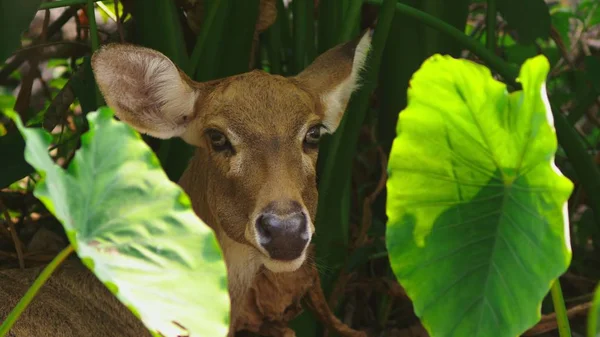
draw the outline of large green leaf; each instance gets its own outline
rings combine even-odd
[[[0,64],[4,62],[15,50],[21,46],[21,33],[28,28],[36,13],[41,2],[41,0],[22,0],[18,1],[12,0],[0,0],[0,35],[1,39],[0,48]]]
[[[433,55],[412,78],[408,106],[400,115],[389,164],[387,213],[388,217],[387,244],[394,273],[414,303],[415,312],[433,337],[450,336],[516,336],[540,320],[540,306],[554,279],[566,270],[571,258],[566,209],[566,202],[572,190],[572,183],[559,172],[553,162],[557,145],[552,116],[545,92],[545,79],[550,65],[542,55],[529,60],[521,68],[520,79],[524,90],[509,94],[505,85],[493,79],[488,68],[465,60],[457,60],[447,56]]]
[[[91,129],[81,137],[82,144],[67,171],[54,164],[47,151],[51,136],[42,129],[24,128],[18,118],[14,117],[26,141],[25,157],[44,177],[37,185],[34,193],[62,223],[72,244],[84,262],[108,288],[142,320],[149,330],[172,336],[178,325],[188,330],[191,336],[225,336],[228,330],[229,300],[227,290],[226,270],[218,244],[212,232],[193,212],[188,196],[175,184],[168,179],[154,154],[131,127],[114,119],[111,109],[103,108],[87,115]]]

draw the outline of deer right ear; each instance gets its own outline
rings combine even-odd
[[[159,138],[167,138],[183,135],[187,127],[195,117],[195,106],[202,90],[192,87],[192,81],[169,59],[164,55],[154,50],[137,46],[122,44],[109,44],[98,50],[92,57],[92,68],[99,87],[104,96],[108,106],[113,109],[119,118],[141,132]]]
[[[323,123],[331,133],[338,127],[351,95],[358,87],[360,83],[360,71],[364,67],[371,44],[372,31],[370,28],[357,39],[335,47],[327,51],[315,59],[313,63],[294,78],[319,97],[323,117]]]

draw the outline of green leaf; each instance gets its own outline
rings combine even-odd
[[[408,94],[410,104],[400,115],[395,140],[390,154],[387,209],[388,217],[387,246],[393,271],[413,302],[416,313],[432,336],[517,336],[540,320],[540,306],[554,279],[566,270],[571,260],[566,204],[573,187],[572,183],[559,172],[553,162],[557,145],[552,116],[545,93],[545,80],[550,65],[542,55],[526,61],[519,75],[524,90],[509,94],[505,85],[493,79],[488,69],[472,62],[434,54],[413,76]]]
[[[42,0],[22,0],[18,1],[12,0],[0,0],[0,34],[2,42],[0,45],[0,64],[4,62],[13,52],[21,46],[21,33],[28,28],[35,15]]]
[[[2,158],[2,165],[0,165],[0,189],[7,187],[14,182],[23,178],[34,171],[32,167],[26,162],[23,156],[23,151],[25,147],[25,144],[20,134],[16,132],[13,132],[4,136],[0,137],[0,158]]]
[[[72,244],[83,261],[114,294],[138,316],[151,331],[172,335],[177,325],[185,327],[192,336],[226,336],[228,329],[229,300],[227,289],[226,270],[218,244],[212,232],[193,212],[188,196],[174,183],[170,182],[152,151],[131,127],[113,119],[113,112],[106,107],[86,115],[91,129],[81,137],[82,144],[67,171],[54,164],[47,151],[51,137],[44,129],[25,128],[16,115],[13,116],[26,141],[25,157],[40,173],[42,178],[33,192],[62,223]]]
[[[517,31],[519,41],[524,44],[529,44],[534,43],[537,38],[545,38],[549,37],[551,24],[551,19],[548,6],[544,0],[497,0],[497,7],[502,16],[507,22],[509,26]]]
[[[588,314],[588,330],[587,337],[600,337],[600,286],[598,286],[596,290],[592,306]]]

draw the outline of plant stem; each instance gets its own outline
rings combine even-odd
[[[187,73],[190,77],[194,77],[200,62],[202,52],[205,48],[206,42],[208,38],[209,33],[213,31],[211,28],[219,8],[221,4],[221,0],[217,0],[212,3],[209,11],[205,14],[205,18],[200,31],[197,38],[196,43],[192,52],[190,59],[190,64]]]
[[[44,2],[40,5],[39,10],[45,9],[49,9],[62,7],[78,5],[82,5],[86,4],[89,0],[62,0],[60,1]],[[102,1],[100,0],[94,0],[94,2],[98,1]]]
[[[490,52],[495,54],[496,42],[496,34],[495,30],[496,26],[496,19],[497,15],[496,0],[487,0],[486,26],[486,44],[487,48]]]
[[[362,0],[355,0],[348,4],[349,8],[344,18],[344,22],[341,33],[340,42],[345,42],[351,39],[353,33],[358,24],[361,12],[362,4]]]
[[[322,157],[324,159],[319,184],[320,195],[316,223],[325,223],[336,224],[336,226],[331,226],[328,232],[323,233],[315,238],[317,254],[328,257],[326,263],[330,265],[342,265],[346,258],[345,251],[348,244],[348,219],[350,203],[350,195],[351,167],[356,150],[360,127],[364,120],[369,106],[370,97],[377,84],[382,55],[387,40],[394,14],[394,6],[397,0],[384,0],[379,12],[378,21],[372,36],[371,48],[366,61],[367,67],[360,73],[364,84],[351,96],[347,111],[344,115],[337,130],[330,140],[326,149],[328,156]],[[338,267],[324,273],[321,279],[326,296],[329,296],[333,285],[333,276],[338,274]]]
[[[571,337],[571,333],[566,309],[564,300],[560,284],[558,277],[553,283],[551,289],[551,294],[556,315],[559,333],[559,337]]]
[[[592,208],[596,225],[600,230],[600,194],[597,192],[600,191],[600,171],[592,158],[586,149],[586,145],[581,139],[577,132],[558,108],[556,104],[552,108],[557,136],[559,143],[563,148],[576,174],[579,181],[583,182],[582,187],[586,193],[589,207]]]
[[[94,53],[99,47],[98,29],[95,17],[95,7],[94,0],[87,0],[87,15],[89,22],[89,28],[90,38],[92,53]],[[94,84],[95,89],[96,103],[97,108],[103,104],[103,98],[96,84]]]
[[[10,313],[0,327],[0,337],[2,337],[6,335],[19,317],[29,304],[34,297],[52,274],[57,268],[73,251],[73,245],[69,245],[61,251],[44,269],[36,279],[25,294]]]
[[[396,11],[412,17],[433,28],[448,35],[462,45],[467,49],[477,55],[493,69],[497,71],[507,82],[514,83],[518,75],[518,69],[514,66],[508,63],[485,48],[485,46],[444,21],[429,14],[402,3],[396,3]],[[367,3],[381,5],[382,0],[366,0]]]
[[[305,68],[306,62],[306,48],[308,31],[307,26],[307,7],[304,1],[292,1],[293,18],[292,16],[293,24],[293,29],[294,47],[293,51],[294,69],[294,73],[299,73]],[[313,43],[313,41],[307,41]]]

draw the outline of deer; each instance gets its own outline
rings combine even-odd
[[[366,333],[352,329],[336,318],[326,303],[316,268],[312,262],[314,250],[311,240],[320,225],[314,223],[318,198],[316,171],[319,141],[323,135],[334,132],[340,123],[351,95],[361,85],[360,72],[364,68],[371,43],[372,28],[353,40],[336,46],[318,56],[305,70],[294,76],[285,77],[256,70],[220,79],[200,83],[192,80],[166,56],[157,51],[136,45],[113,43],[105,45],[93,54],[91,61],[94,76],[107,104],[119,119],[143,134],[162,139],[179,137],[196,149],[178,183],[189,196],[195,213],[213,230],[221,248],[227,269],[231,307],[229,337],[241,331],[248,331],[271,337],[294,337],[295,333],[287,324],[302,311],[302,300],[331,329],[342,336],[363,337]],[[59,271],[49,287],[64,289],[85,287],[84,296],[103,299],[106,315],[89,315],[87,324],[118,327],[120,331],[105,329],[102,336],[146,336],[149,332],[88,271],[80,270],[71,277],[66,271]],[[43,320],[40,307],[44,305],[44,288],[21,318],[20,333],[13,336],[48,336],[47,331],[35,331],[35,324],[28,314]],[[55,324],[53,330],[57,336],[80,336],[67,326],[61,333]],[[46,299],[46,305],[56,305],[56,299]],[[7,316],[0,309],[0,318]]]

